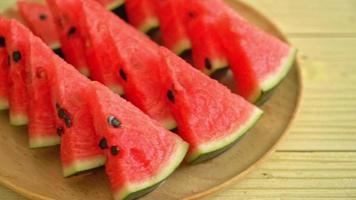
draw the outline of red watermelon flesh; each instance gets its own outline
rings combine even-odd
[[[162,34],[164,45],[177,54],[180,54],[187,50],[191,49],[191,43],[187,35],[182,19],[182,7],[184,3],[183,0],[152,0],[154,3],[156,12],[159,18],[160,30]]]
[[[189,146],[176,135],[161,127],[141,111],[128,102],[113,93],[101,84],[93,82],[91,86],[86,93],[85,99],[89,100],[88,102],[94,120],[94,124],[96,131],[101,137],[100,143],[107,156],[106,168],[106,172],[109,178],[115,199],[135,199],[151,191],[177,168],[183,159]]]
[[[114,39],[107,25],[105,16],[101,17],[100,13],[103,9],[98,6],[89,8],[83,5],[81,1],[77,1],[71,5],[75,6],[78,13],[80,13],[80,17],[78,17],[78,24],[80,24],[79,28],[82,33],[82,37],[86,44],[86,55],[88,63],[90,67],[91,73],[91,78],[100,82],[104,84],[114,91],[115,93],[122,94],[124,93],[122,88],[121,81],[119,74],[120,59],[118,56],[117,50],[114,44]],[[66,3],[65,0],[61,3]],[[71,4],[68,3],[69,7]]]
[[[158,27],[159,25],[158,19],[155,13],[154,6],[152,0],[126,0],[125,3],[125,7],[127,14],[129,22],[135,27],[141,31],[146,33],[153,29]]]
[[[219,35],[226,52],[230,65],[236,79],[236,86],[239,94],[252,102],[260,99],[261,95],[271,90],[285,77],[289,70],[295,57],[296,50],[292,47],[276,38],[260,30],[249,23],[227,5],[219,0],[199,0],[199,2],[209,8],[215,20],[214,26],[211,30],[218,30]]]
[[[8,74],[9,72],[8,55],[6,47],[7,43],[7,31],[5,31],[9,29],[9,21],[2,18],[0,18],[0,110],[4,110],[9,108],[9,79]]]
[[[90,71],[87,64],[85,54],[85,44],[81,37],[81,33],[78,30],[77,18],[76,16],[77,10],[70,10],[61,3],[61,0],[46,0],[48,5],[50,9],[55,22],[56,28],[59,34],[61,45],[62,50],[65,58],[67,62],[68,62],[80,71],[80,72],[86,76],[90,76]]]
[[[18,5],[19,12],[22,17],[26,23],[33,33],[39,37],[47,44],[53,49],[56,49],[60,48],[59,39],[52,15],[50,12],[49,8],[45,5],[35,2],[19,1],[17,5]]]
[[[85,15],[78,18],[85,18],[90,15],[94,19],[106,19],[101,22],[101,24],[104,28],[109,30],[111,35],[114,37],[114,42],[106,43],[108,49],[116,48],[119,64],[113,68],[112,74],[113,74],[120,78],[125,92],[125,97],[147,114],[159,122],[165,127],[169,129],[175,128],[176,125],[168,106],[164,98],[164,93],[157,89],[161,84],[157,77],[157,73],[160,69],[159,57],[157,54],[158,50],[158,46],[147,38],[145,35],[135,30],[124,22],[92,1],[82,1],[85,8]],[[102,49],[98,49],[98,51],[102,51]]]
[[[216,30],[211,29],[212,20],[209,16],[208,10],[201,6],[195,1],[187,1],[184,6],[184,14],[183,19],[187,32],[192,44],[192,55],[194,66],[202,71],[207,74],[211,74],[220,69],[228,67],[228,65],[224,50],[219,40]]]
[[[30,31],[22,25],[15,20],[10,20],[9,35],[7,42],[7,50],[11,58],[9,74],[9,82],[10,86],[9,89],[10,111],[10,123],[13,125],[24,125],[28,123],[28,97],[26,83],[26,66],[27,54],[26,54],[29,50],[29,41]]]
[[[87,99],[85,99],[79,94],[91,83],[86,77],[80,74],[71,66],[67,64],[59,58],[53,55],[54,70],[49,73],[53,73],[52,88],[53,104],[55,105],[57,112],[57,122],[62,133],[61,140],[61,159],[63,167],[63,172],[64,176],[69,176],[79,172],[102,166],[105,162],[105,158],[104,156],[98,147],[98,139],[95,133],[89,109],[86,103]]]
[[[251,128],[257,122],[263,112],[240,97],[232,93],[229,89],[193,68],[183,60],[162,47],[162,56],[165,60],[167,69],[171,80],[171,85],[167,90],[167,97],[178,125],[179,135],[190,144],[190,149],[187,158],[188,162],[195,163],[209,159],[221,153],[243,136],[245,132]]]
[[[56,122],[56,113],[54,107],[52,106],[51,93],[51,85],[50,81],[51,79],[45,68],[53,68],[53,63],[51,62],[52,52],[39,38],[32,36],[30,39],[30,45],[27,63],[28,69],[27,88],[29,99],[29,124],[28,128],[29,138],[29,144],[31,148],[51,146],[59,144],[60,139],[57,133]]]

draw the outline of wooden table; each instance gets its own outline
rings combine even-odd
[[[356,199],[356,0],[245,0],[274,21],[288,37],[293,45],[300,50],[299,57],[303,73],[304,87],[304,96],[300,112],[290,134],[268,161],[263,164],[246,178],[229,189],[208,198],[212,200],[219,199],[229,200],[242,199],[301,199],[308,198],[308,200],[321,199]],[[24,198],[0,186],[0,199],[15,200]],[[1,7],[13,0],[1,0],[0,7]]]

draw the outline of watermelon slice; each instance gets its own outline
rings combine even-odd
[[[194,66],[205,73],[209,75],[213,74],[216,71],[228,67],[228,63],[225,54],[224,50],[219,40],[216,30],[211,29],[211,25],[213,22],[207,10],[203,7],[196,1],[187,1],[184,6],[184,14],[183,19],[187,32],[192,44],[192,55]]]
[[[8,21],[2,18],[0,18],[0,110],[4,110],[9,108],[9,81],[8,74],[9,72],[8,55],[6,47],[7,41],[7,34],[6,30],[10,29],[9,28]]]
[[[209,10],[210,17],[214,19],[214,24],[211,28],[212,32],[217,32],[214,30],[219,30],[218,33],[220,40],[226,52],[230,66],[234,74],[236,81],[236,87],[239,94],[252,102],[260,101],[264,98],[263,94],[267,93],[280,83],[282,79],[286,76],[294,60],[296,52],[295,48],[291,47],[287,44],[260,30],[249,23],[222,1],[218,0],[198,0],[194,2]]]
[[[88,100],[94,121],[95,130],[101,137],[100,143],[107,156],[106,171],[109,178],[114,196],[116,200],[127,199],[135,199],[151,191],[156,187],[177,168],[183,159],[188,149],[188,145],[177,136],[161,127],[138,109],[123,99],[116,95],[99,83],[93,83],[84,98]]]
[[[59,37],[57,33],[52,15],[50,12],[49,8],[45,5],[38,3],[34,2],[22,1],[18,1],[17,5],[19,10],[20,14],[32,32],[39,37],[56,52],[60,49]]]
[[[25,52],[29,51],[28,41],[29,39],[29,30],[15,20],[10,20],[9,35],[7,42],[7,51],[11,57],[11,64],[9,72],[9,82],[10,86],[9,89],[10,111],[10,123],[13,125],[26,125],[28,122],[28,99],[26,83],[26,64],[27,56]]]
[[[81,37],[81,33],[78,30],[78,25],[76,19],[76,10],[70,10],[66,7],[64,7],[60,0],[47,0],[47,4],[49,7],[54,18],[55,23],[57,30],[59,33],[60,41],[62,46],[62,50],[66,61],[73,65],[76,68],[83,74],[86,76],[90,76],[90,71],[87,64],[85,54],[85,44]]]
[[[145,33],[147,33],[154,29],[158,28],[159,24],[157,16],[155,14],[154,6],[152,0],[126,0],[125,5],[126,10],[128,17],[128,21],[135,27],[141,31]]]
[[[106,51],[112,49],[106,58],[116,58],[108,63],[117,63],[110,68],[106,68],[108,74],[114,75],[120,79],[124,88],[126,98],[165,127],[169,129],[175,128],[176,124],[167,104],[164,100],[164,93],[158,89],[161,83],[157,78],[151,78],[157,76],[157,73],[160,69],[160,58],[157,54],[158,50],[158,46],[147,38],[145,35],[135,30],[117,17],[104,9],[96,3],[92,1],[82,1],[84,6],[83,15],[78,16],[79,21],[91,22],[91,26],[84,27],[82,31],[94,37],[99,41],[105,41],[100,43],[107,49],[97,48],[97,51]],[[102,73],[105,69],[95,71],[95,73]],[[97,75],[93,74],[93,76],[102,76],[101,74]],[[112,36],[114,41],[109,40]],[[100,27],[100,30],[93,27]],[[87,30],[89,29],[96,29],[94,30]],[[97,34],[98,32],[104,34]]]
[[[29,41],[30,45],[27,63],[28,68],[27,79],[27,88],[29,99],[29,124],[28,128],[29,138],[29,144],[31,148],[44,147],[56,145],[60,143],[60,139],[57,133],[55,118],[56,114],[54,107],[52,106],[50,77],[45,68],[50,68],[54,66],[49,58],[52,57],[52,51],[38,38],[31,35]]]
[[[263,112],[243,99],[243,98],[231,93],[229,89],[193,68],[183,60],[162,47],[161,52],[171,79],[171,84],[166,93],[166,97],[169,102],[178,125],[178,132],[181,137],[191,145],[187,157],[188,163],[196,163],[201,162],[216,156],[232,146],[233,143],[241,138],[258,120]]]
[[[81,1],[77,1],[74,3],[67,3],[68,0],[63,0],[60,2],[69,6],[75,6],[78,13],[80,13],[80,17],[78,17],[78,21],[80,25],[79,28],[82,33],[82,37],[85,42],[86,40],[86,50],[85,48],[88,63],[90,67],[91,73],[91,78],[104,84],[114,91],[116,93],[120,95],[124,93],[121,83],[121,79],[119,75],[119,69],[118,69],[121,64],[118,55],[117,50],[114,44],[114,39],[105,21],[106,19],[103,17],[98,17],[102,8],[98,6],[90,8],[82,5]],[[94,10],[99,7],[99,10]]]
[[[86,77],[76,72],[74,68],[66,63],[56,56],[52,56],[54,66],[53,70],[49,72],[53,75],[52,84],[52,91],[53,103],[57,111],[57,117],[58,131],[61,135],[61,159],[63,167],[63,175],[66,177],[77,173],[83,171],[102,166],[105,162],[105,157],[98,147],[98,139],[95,133],[89,109],[86,103],[86,99],[81,96],[81,92],[87,87],[90,82]]]
[[[166,1],[158,0],[151,0],[154,2],[155,8],[157,14],[159,19],[160,29],[162,36],[164,45],[177,54],[181,54],[191,48],[191,43],[187,35],[182,19],[183,0],[164,0]]]

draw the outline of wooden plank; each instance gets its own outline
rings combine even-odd
[[[258,169],[253,172],[245,179],[231,188],[212,197],[206,198],[211,200],[218,199],[230,200],[241,199],[305,199],[351,199],[356,198],[356,152],[322,153],[298,152],[294,153],[286,152],[279,152],[274,154],[267,162]]]
[[[356,38],[336,38],[332,37],[312,38],[298,38],[292,37],[291,42],[300,49],[299,57],[301,62],[304,84],[304,96],[300,112],[294,125],[291,130],[291,133],[278,149],[285,151],[356,151],[356,145],[356,61],[354,52],[356,52]]]
[[[322,34],[343,35],[356,34],[356,0],[299,0],[295,1],[291,0],[243,0],[265,14],[269,17],[286,33],[293,35],[318,35]]]

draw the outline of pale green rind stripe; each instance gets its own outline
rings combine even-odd
[[[20,126],[27,125],[28,123],[28,116],[25,114],[15,114],[17,115],[10,114],[10,124],[16,126]]]
[[[178,55],[182,54],[185,51],[189,49],[191,49],[191,43],[189,39],[185,38],[185,39],[180,40],[171,50]]]
[[[64,177],[67,177],[75,174],[80,172],[92,169],[103,166],[104,165],[106,161],[106,157],[103,155],[97,155],[99,156],[91,157],[89,158],[84,160],[80,160],[74,161],[71,165],[67,166],[63,166],[63,173]]]
[[[183,160],[188,150],[188,144],[182,141],[183,140],[178,140],[177,142],[177,146],[175,151],[176,152],[171,155],[171,159],[166,163],[165,168],[161,170],[158,174],[145,181],[141,183],[133,183],[129,185],[114,193],[114,199],[117,200],[121,200],[125,199],[135,192],[139,192],[151,187],[161,182],[169,176],[180,164]],[[139,194],[142,195],[144,194]]]
[[[111,10],[115,9],[120,6],[124,4],[124,0],[118,0],[108,5],[107,8],[109,10]]]
[[[155,28],[159,27],[159,23],[158,19],[154,17],[151,17],[146,20],[145,21],[145,22],[140,25],[138,29],[142,32],[146,33]]]
[[[293,64],[297,53],[297,49],[293,47],[291,49],[289,54],[282,63],[277,73],[272,74],[270,77],[263,81],[263,82],[261,85],[261,90],[264,92],[266,92],[274,88],[279,82],[285,78]]]
[[[44,147],[55,146],[59,144],[60,144],[60,137],[58,136],[52,136],[50,137],[46,137],[30,138],[29,141],[29,147],[32,148],[40,148]]]
[[[3,99],[1,100],[0,101],[0,110],[7,110],[9,107],[9,101],[7,99]]]
[[[220,140],[214,141],[208,143],[202,144],[193,152],[191,153],[187,156],[187,160],[189,163],[193,162],[201,156],[204,155],[214,152],[227,146],[228,146],[234,142],[244,134],[255,125],[257,121],[262,117],[263,111],[259,109],[256,107],[248,121],[241,127],[238,128],[238,130],[234,130],[230,135]]]

